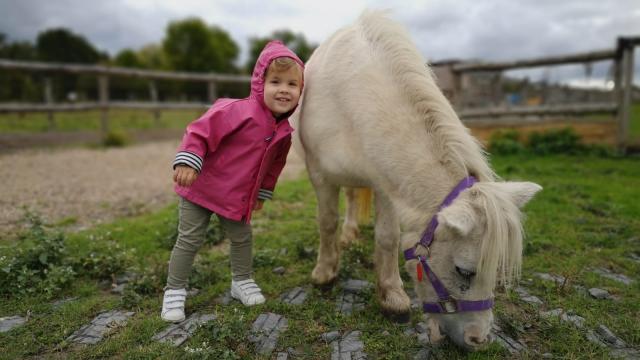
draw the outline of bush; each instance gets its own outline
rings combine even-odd
[[[103,146],[110,147],[121,147],[125,146],[131,142],[131,140],[125,132],[121,131],[109,131],[104,137],[102,141]]]
[[[489,151],[495,154],[506,155],[517,154],[525,152],[525,148],[523,144],[519,141],[520,135],[516,130],[500,130],[493,133],[490,138],[489,147]]]
[[[550,130],[539,132],[533,132],[529,135],[525,146],[521,141],[522,136],[515,130],[500,130],[493,133],[490,139],[488,149],[492,154],[501,155],[527,154],[546,155],[554,154],[577,155],[614,156],[616,151],[604,145],[587,145],[583,144],[579,135],[570,127],[560,129]]]
[[[10,250],[11,254],[0,257],[0,295],[24,295],[36,293],[45,293],[50,297],[70,284],[75,276],[74,270],[64,262],[66,255],[66,250],[64,242],[64,236],[60,233],[51,234],[46,232],[39,217],[32,214],[26,214],[30,224],[30,231],[21,237],[21,246]]]
[[[572,128],[568,127],[558,130],[550,130],[543,132],[534,132],[529,135],[528,146],[533,153],[541,155],[554,154],[579,154],[584,153],[587,149],[581,142],[580,137]]]
[[[116,275],[125,271],[131,262],[131,255],[113,242],[107,243],[97,241],[91,242],[87,254],[76,254],[72,256],[68,254],[66,245],[65,236],[61,233],[46,231],[40,218],[32,214],[27,214],[27,218],[30,223],[29,231],[21,236],[21,242],[6,251],[2,251],[7,255],[0,256],[0,295],[9,297],[13,297],[34,294],[42,294],[51,299],[70,286],[79,275],[84,275],[94,279],[109,279]]]

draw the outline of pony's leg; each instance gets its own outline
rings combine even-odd
[[[317,209],[317,220],[320,236],[320,241],[317,262],[312,274],[312,281],[319,285],[324,285],[332,282],[338,274],[339,266],[340,251],[337,240],[337,233],[339,217],[338,207],[340,187],[325,182],[321,175],[314,172],[307,161],[310,178],[315,190],[318,202]]]
[[[358,209],[359,209],[354,188],[345,188],[346,202],[346,212],[344,222],[342,226],[342,230],[340,240],[341,246],[346,247],[355,242],[359,235],[358,220]]]
[[[399,220],[395,212],[392,204],[389,200],[386,195],[376,191],[375,198],[375,209],[376,213],[375,226],[375,261],[377,277],[377,295],[382,308],[387,312],[394,314],[408,315],[410,311],[410,299],[404,291],[402,281],[400,277],[398,261],[398,255],[400,232]]]

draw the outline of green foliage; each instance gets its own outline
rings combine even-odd
[[[249,57],[246,64],[245,69],[247,73],[251,74],[258,58],[265,45],[270,41],[275,40],[280,40],[295,53],[303,62],[307,61],[317,46],[318,45],[308,43],[306,39],[302,33],[296,34],[289,30],[284,29],[274,31],[270,36],[264,37],[252,37],[249,41]]]
[[[509,155],[523,153],[525,149],[524,145],[520,141],[520,134],[515,130],[500,130],[493,133],[490,138],[489,145],[489,151],[494,154]]]
[[[212,72],[231,73],[235,72],[234,61],[239,52],[239,47],[225,30],[215,26],[208,27],[204,21],[198,18],[188,18],[186,19],[172,22],[168,25],[163,43],[163,49],[169,63],[174,70],[201,72]]]
[[[112,130],[105,134],[102,142],[103,146],[110,147],[123,147],[131,142],[130,138],[124,131]]]
[[[47,29],[39,34],[36,41],[36,47],[39,59],[43,61],[73,63],[86,63],[93,64],[107,57],[102,54],[87,40],[83,36],[75,34],[69,30],[64,28]]]
[[[314,217],[316,202],[309,180],[279,183],[277,197],[253,218],[255,249],[258,261],[254,274],[267,299],[266,304],[247,308],[236,301],[223,305],[214,300],[229,290],[229,256],[222,247],[208,247],[199,251],[190,280],[201,292],[187,298],[187,313],[216,313],[217,319],[197,329],[185,345],[176,348],[150,339],[167,326],[158,316],[170,249],[160,245],[163,237],[176,228],[176,205],[155,213],[127,218],[80,233],[67,235],[65,257],[84,258],[100,243],[114,242],[137,249],[132,269],[138,276],[129,282],[122,297],[106,294],[97,287],[94,277],[76,275],[67,293],[79,299],[55,309],[38,294],[3,299],[0,303],[0,316],[33,313],[26,325],[0,336],[0,350],[6,358],[38,358],[60,353],[75,358],[151,358],[228,359],[267,358],[253,355],[253,346],[246,340],[252,324],[261,313],[274,312],[288,318],[288,329],[278,338],[277,351],[297,352],[296,358],[326,359],[331,357],[331,346],[318,339],[320,334],[334,330],[344,333],[356,329],[362,331],[363,350],[372,358],[396,359],[411,358],[423,345],[415,337],[403,335],[408,326],[393,323],[381,315],[373,288],[363,294],[364,309],[348,315],[336,314],[336,299],[341,292],[340,281],[330,290],[310,286],[310,274],[316,261],[317,227]],[[495,315],[506,333],[526,342],[528,349],[522,358],[537,358],[548,352],[559,358],[610,358],[609,349],[592,344],[584,335],[602,323],[634,349],[640,342],[640,332],[634,317],[638,310],[638,287],[623,285],[593,273],[591,269],[602,267],[631,277],[640,272],[640,265],[629,256],[640,256],[640,205],[637,185],[640,169],[637,158],[521,154],[510,156],[493,156],[496,172],[509,180],[531,180],[545,187],[522,211],[526,214],[522,285],[546,304],[537,309],[523,302],[517,294],[497,288]],[[120,309],[124,307],[137,311],[129,322],[96,345],[71,350],[64,342],[71,332],[86,324],[102,309]],[[342,250],[339,281],[347,276],[375,282],[373,226],[363,226],[361,230],[361,242]],[[496,343],[481,352],[468,353],[447,342],[430,350],[431,356],[440,359],[509,359],[514,356]],[[584,329],[578,329],[562,321],[540,317],[537,311],[556,308],[568,309],[585,318]],[[309,291],[307,299],[302,306],[285,305],[277,299],[284,291],[299,286]],[[598,287],[609,291],[617,300],[597,300],[585,295],[573,286],[584,288]],[[537,279],[537,271],[564,276],[569,280],[561,285]],[[423,320],[421,311],[417,308],[411,312],[411,327]],[[272,274],[271,267],[276,264],[287,267],[285,275]],[[401,268],[405,288],[413,287],[405,271]],[[110,248],[99,252],[122,252],[121,248]],[[2,249],[2,254],[10,258],[15,252]]]
[[[581,143],[580,136],[570,127],[557,130],[549,130],[545,132],[533,132],[529,135],[528,144],[529,147],[532,152],[539,155],[558,154],[576,154],[584,152],[585,146]]]
[[[43,292],[52,295],[70,283],[75,274],[72,268],[63,262],[66,255],[66,250],[64,242],[64,236],[60,233],[49,233],[44,230],[41,219],[31,213],[27,215],[30,225],[30,231],[21,238],[24,245],[14,250],[13,254],[0,256],[0,295],[9,296],[33,294]]]
[[[117,53],[113,60],[113,64],[120,67],[139,68],[144,68],[143,64],[140,60],[137,53],[134,50],[126,48],[128,49],[124,49]]]
[[[96,279],[111,279],[117,274],[123,272],[130,265],[131,259],[130,253],[121,249],[118,243],[98,241],[92,242],[86,254],[70,254],[64,234],[46,230],[42,221],[37,215],[29,213],[26,216],[30,224],[29,231],[21,235],[20,242],[2,253],[6,254],[0,257],[0,295],[10,298],[31,295],[42,294],[48,298],[53,298],[70,286],[75,279],[81,275]]]
[[[69,257],[67,260],[79,274],[95,279],[111,279],[116,275],[124,272],[132,262],[133,254],[131,250],[126,250],[118,243],[113,241],[109,241],[99,237],[90,236],[90,244],[86,251],[77,256]]]
[[[515,130],[501,130],[494,132],[491,136],[488,148],[491,153],[495,155],[514,155],[518,154],[541,155],[561,154],[570,155],[579,155],[590,154],[600,156],[615,156],[615,151],[607,146],[594,144],[590,145],[583,144],[579,135],[570,127],[559,129],[554,129],[541,132],[533,132],[529,134],[526,145],[522,143],[522,136]]]

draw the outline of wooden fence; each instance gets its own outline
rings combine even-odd
[[[92,65],[85,65],[16,61],[0,59],[0,69],[33,72],[79,74],[85,74],[96,76],[98,80],[98,101],[77,103],[53,103],[51,78],[45,78],[44,91],[45,103],[0,103],[0,112],[24,113],[29,112],[47,112],[52,123],[55,112],[94,110],[101,110],[101,127],[103,132],[108,131],[108,110],[112,108],[152,110],[158,115],[160,110],[175,109],[206,109],[211,103],[188,102],[158,102],[157,80],[172,80],[208,83],[208,99],[212,103],[217,97],[217,85],[221,83],[250,83],[250,77],[246,76],[204,73],[194,73],[154,71]],[[501,117],[511,116],[608,114],[616,117],[617,126],[617,144],[623,150],[627,148],[630,113],[635,46],[640,45],[640,37],[625,37],[618,39],[616,49],[588,52],[588,53],[505,62],[481,63],[469,63],[453,62],[432,64],[442,82],[438,83],[449,96],[455,106],[464,91],[463,78],[475,72],[501,72],[508,70],[554,65],[588,63],[605,60],[612,60],[614,64],[614,101],[600,104],[577,104],[557,106],[518,106],[475,109],[457,108],[463,120],[486,118],[496,121]],[[113,77],[148,79],[150,102],[114,101],[109,99],[109,80]]]
[[[640,37],[620,37],[615,49],[596,51],[578,54],[530,59],[516,61],[484,63],[437,62],[432,64],[440,80],[439,84],[459,110],[460,116],[468,123],[470,119],[479,120],[486,118],[491,118],[491,122],[499,122],[499,117],[518,117],[534,115],[543,116],[566,116],[594,114],[607,114],[615,117],[617,125],[616,143],[623,152],[627,148],[629,139],[629,126],[632,91],[632,84],[634,73],[634,47],[640,45]],[[595,104],[591,103],[564,105],[556,105],[493,107],[474,109],[466,109],[460,106],[462,94],[467,90],[463,87],[464,78],[478,72],[494,72],[499,73],[509,70],[556,65],[591,63],[605,60],[613,60],[613,79],[614,83],[613,96],[614,101]]]

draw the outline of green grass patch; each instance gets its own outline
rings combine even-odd
[[[184,129],[186,125],[201,115],[205,111],[187,110],[168,110],[160,112],[160,116],[157,120],[152,111],[140,110],[111,109],[108,114],[109,128],[116,131],[133,130],[164,129]],[[0,132],[5,133],[19,132],[24,133],[37,133],[52,130],[46,113],[35,113],[23,114],[9,113],[0,115]],[[78,112],[62,112],[54,114],[54,131],[96,131],[101,129],[101,111],[80,111]]]
[[[26,325],[0,335],[0,358],[42,357],[82,359],[89,358],[136,358],[239,359],[254,358],[252,345],[245,340],[252,323],[260,313],[269,311],[283,315],[289,320],[289,329],[280,336],[277,350],[293,349],[304,359],[330,359],[331,347],[318,339],[326,331],[361,329],[366,351],[370,358],[393,359],[411,358],[421,347],[416,339],[402,335],[406,327],[391,322],[382,315],[373,290],[365,294],[365,309],[348,316],[335,313],[335,301],[340,289],[320,290],[309,286],[309,275],[315,264],[315,256],[307,251],[317,246],[318,239],[315,215],[316,200],[311,186],[306,179],[279,184],[275,197],[254,219],[254,256],[255,276],[268,298],[265,305],[247,308],[235,302],[225,306],[213,301],[228,289],[230,281],[229,260],[214,221],[210,230],[210,240],[197,255],[190,283],[201,292],[187,301],[187,313],[210,312],[217,314],[216,321],[203,327],[182,347],[175,348],[152,341],[152,336],[167,326],[158,317],[171,247],[175,238],[177,210],[175,204],[155,213],[120,220],[78,233],[64,234],[65,251],[74,269],[87,269],[51,296],[45,293],[28,293],[24,295],[4,295],[0,304],[0,316],[31,315]],[[640,207],[639,196],[640,160],[631,158],[603,158],[592,156],[560,156],[538,157],[519,155],[492,158],[497,173],[509,180],[530,180],[545,187],[526,208],[527,219],[523,279],[530,293],[544,300],[543,310],[559,308],[571,310],[585,318],[586,330],[603,323],[631,347],[640,348],[640,286],[638,280],[640,265],[628,257],[630,253],[640,254]],[[563,322],[538,316],[538,309],[524,303],[513,293],[499,290],[495,313],[507,333],[526,341],[530,351],[524,358],[539,358],[541,354],[551,353],[558,358],[609,358],[608,351],[586,340],[585,332]],[[128,309],[137,312],[125,327],[117,329],[97,345],[78,348],[64,341],[68,336],[103,310]],[[363,242],[343,252],[340,279],[352,277],[373,281],[373,230],[370,224],[362,229]],[[508,359],[512,356],[497,344],[480,353],[465,353],[449,343],[432,350],[435,358]],[[122,267],[139,274],[122,297],[109,294],[110,278],[123,270],[107,267],[109,256],[123,253]],[[301,308],[278,302],[279,294],[296,286],[308,287],[310,296]],[[628,287],[603,278],[590,270],[599,267],[625,274],[637,281]],[[573,286],[604,288],[619,299],[615,301],[594,300]],[[569,280],[563,286],[545,282],[534,276],[537,271],[565,276]],[[55,308],[53,300],[76,297],[76,300]],[[277,265],[286,267],[285,275],[276,275],[272,271]],[[412,325],[421,320],[420,311],[412,313]],[[19,247],[25,240],[15,240]]]

